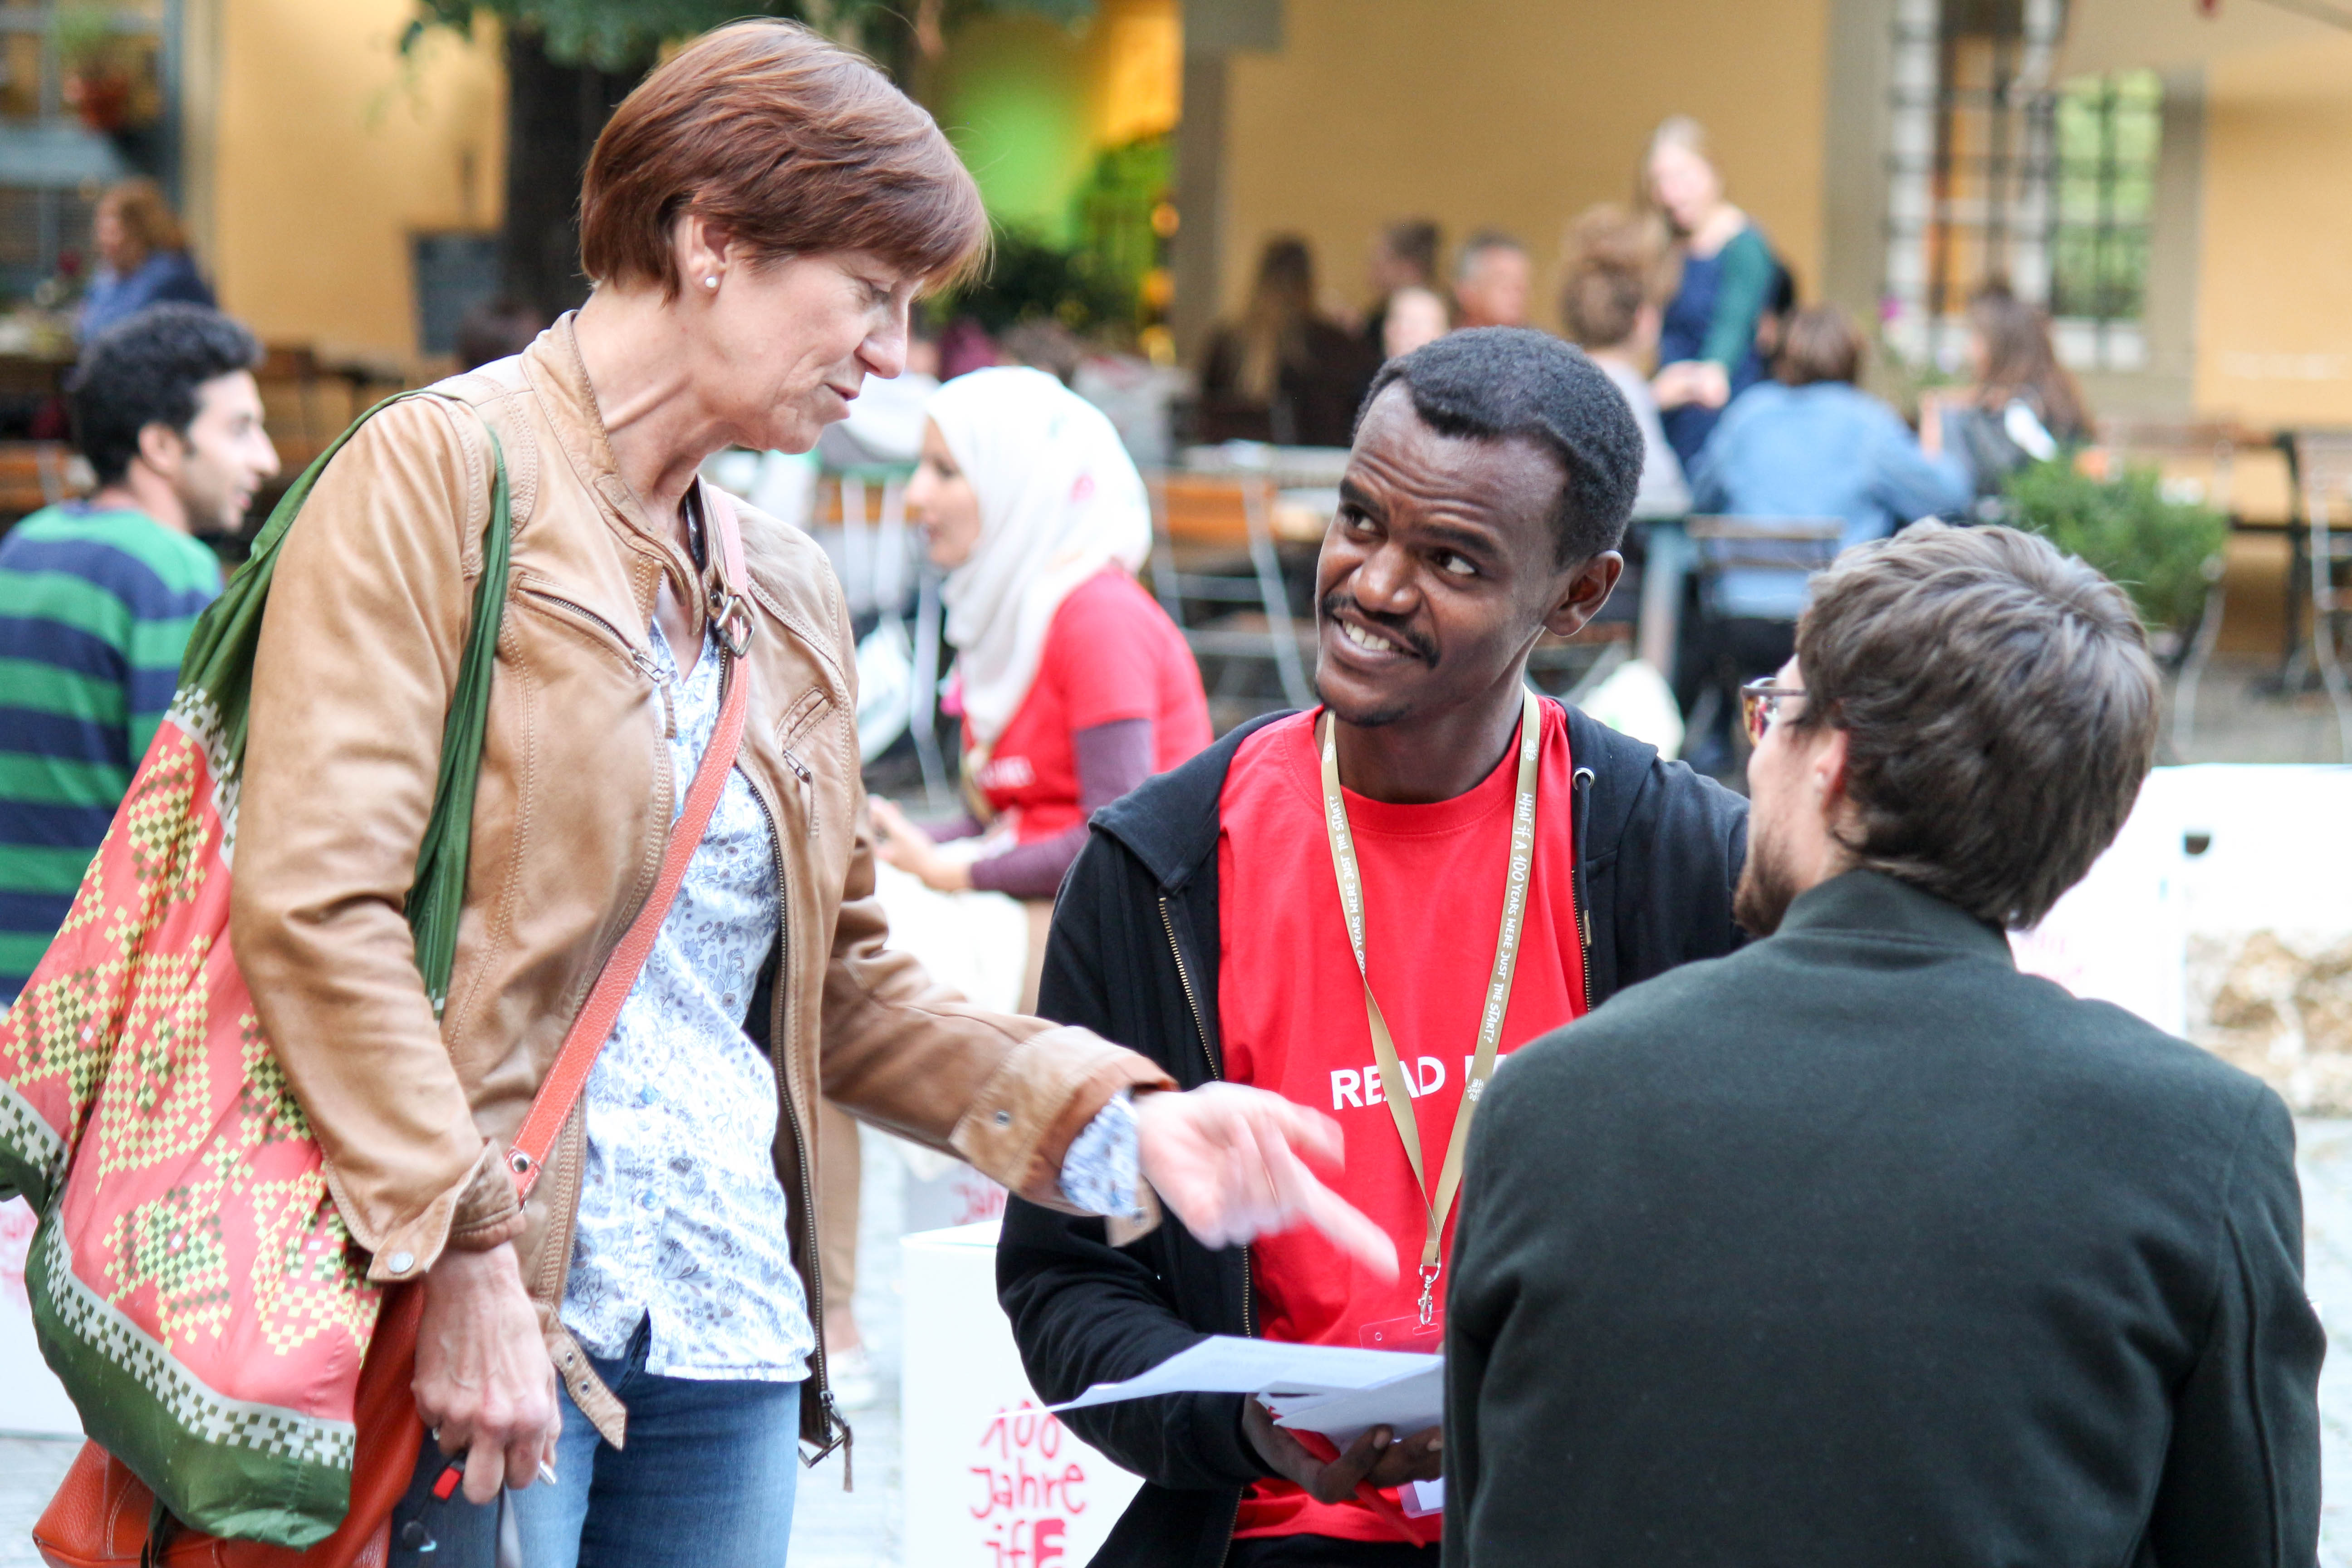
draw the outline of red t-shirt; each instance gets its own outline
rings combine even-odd
[[[1346,1135],[1347,1164],[1335,1188],[1395,1238],[1402,1273],[1384,1285],[1310,1228],[1260,1240],[1254,1253],[1260,1334],[1282,1342],[1359,1346],[1362,1328],[1413,1313],[1421,1287],[1415,1268],[1425,1242],[1425,1208],[1377,1081],[1376,1058],[1327,843],[1314,724],[1320,710],[1277,721],[1247,738],[1234,757],[1222,794],[1220,1014],[1226,1076],[1334,1115]],[[1425,1167],[1433,1184],[1451,1139],[1493,962],[1502,910],[1518,761],[1516,738],[1494,773],[1466,794],[1444,802],[1403,806],[1345,795],[1366,900],[1366,968],[1398,1050],[1421,1090],[1414,1101]],[[1583,1013],[1582,965],[1573,905],[1572,769],[1562,710],[1547,702],[1538,769],[1536,840],[1526,921],[1498,1051],[1507,1052]],[[1393,1524],[1360,1503],[1318,1504],[1288,1481],[1265,1480],[1244,1496],[1236,1535],[1314,1534],[1377,1542],[1400,1539]],[[1410,1521],[1424,1544],[1440,1539],[1441,1515]],[[1454,1215],[1449,1214],[1442,1255],[1450,1257]]]
[[[1156,772],[1165,772],[1202,751],[1213,739],[1202,682],[1184,637],[1155,600],[1120,567],[1110,564],[1070,592],[1054,614],[1032,688],[1001,735],[975,782],[994,811],[1013,816],[1018,841],[1026,843],[1054,837],[1083,820],[1073,733],[1116,720],[1152,720]]]

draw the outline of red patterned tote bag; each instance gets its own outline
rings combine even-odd
[[[293,484],[257,537],[252,557],[195,626],[173,702],[57,935],[0,1030],[0,1198],[21,1193],[41,1215],[26,1271],[37,1334],[94,1441],[152,1492],[157,1507],[188,1531],[300,1550],[334,1536],[352,1503],[360,1379],[383,1305],[325,1185],[321,1153],[262,1030],[229,946],[229,894],[254,655],[278,546],[349,430]],[[506,595],[511,527],[505,467],[494,436],[495,475],[483,565],[409,910],[418,964],[437,1007],[452,965],[497,635]]]

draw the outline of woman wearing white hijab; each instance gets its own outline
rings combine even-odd
[[[1028,368],[987,368],[948,382],[928,403],[921,463],[906,494],[909,512],[927,532],[930,561],[949,572],[943,593],[965,731],[963,777],[971,815],[935,839],[879,796],[869,802],[877,839],[877,890],[889,917],[891,942],[973,1001],[1015,1012],[1033,1008],[1053,894],[1084,842],[1092,812],[1205,747],[1212,739],[1202,680],[1181,632],[1131,575],[1150,552],[1150,520],[1143,483],[1107,417],[1050,375]],[[855,1281],[861,1161],[856,1126],[828,1103],[819,1120],[820,1242],[827,1280]],[[854,1409],[876,1397],[845,1284],[827,1295],[824,1332],[835,1384]],[[911,1173],[967,1218],[984,1215],[991,1184],[934,1154],[899,1144]]]
[[[1181,632],[1131,575],[1150,552],[1150,521],[1143,483],[1107,417],[1047,374],[1025,368],[992,368],[950,381],[929,402],[922,462],[907,493],[908,510],[928,533],[931,562],[949,571],[943,595],[965,729],[964,789],[973,817],[947,837],[981,836],[977,855],[942,848],[885,801],[873,805],[882,858],[938,891],[992,890],[1027,900],[1050,900],[1083,841],[1092,811],[1206,746],[1211,738],[1203,687]]]

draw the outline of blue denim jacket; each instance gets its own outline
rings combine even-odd
[[[1971,479],[1964,464],[1952,455],[1928,458],[1901,418],[1885,404],[1847,383],[1823,382],[1795,388],[1767,381],[1734,398],[1701,452],[1691,474],[1695,512],[1780,518],[1843,518],[1845,523],[1841,548],[1883,537],[1922,517],[1964,510],[1972,497]],[[1716,608],[1729,615],[1792,616],[1803,604],[1802,580],[1797,574],[1742,571],[1724,574]]]

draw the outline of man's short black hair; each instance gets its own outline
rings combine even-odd
[[[248,329],[213,310],[184,302],[151,306],[99,334],[86,348],[67,385],[75,445],[89,462],[100,485],[119,483],[138,454],[139,433],[149,424],[161,424],[184,436],[198,412],[198,388],[205,382],[259,364],[263,350]]]
[[[1552,451],[1568,475],[1554,518],[1558,561],[1564,565],[1617,548],[1630,517],[1645,458],[1644,438],[1625,399],[1607,375],[1583,352],[1549,334],[1527,328],[1494,327],[1454,331],[1384,365],[1372,382],[1365,408],[1394,382],[1405,384],[1418,416],[1440,434],[1489,440],[1525,437]]]

